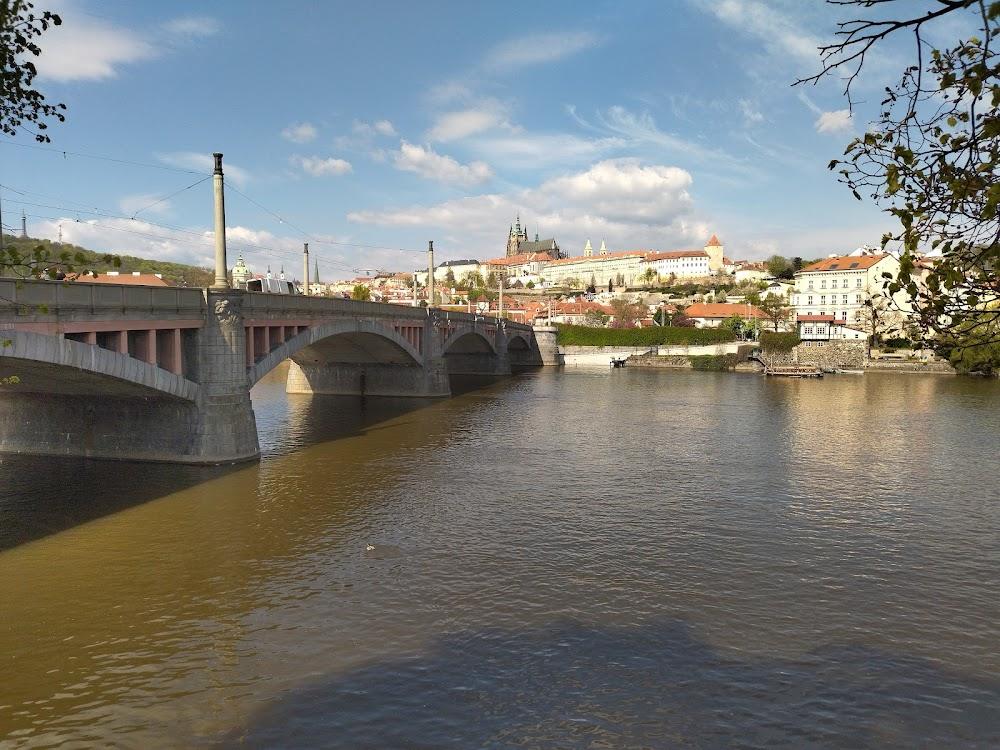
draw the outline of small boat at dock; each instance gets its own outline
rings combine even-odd
[[[800,378],[823,378],[823,372],[820,367],[813,365],[785,365],[781,366],[773,366],[765,369],[764,374],[770,376]]]

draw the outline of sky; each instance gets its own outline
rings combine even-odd
[[[252,271],[301,275],[304,242],[324,281],[352,278],[379,269],[407,272],[426,267],[428,241],[434,241],[435,261],[503,257],[510,228],[519,217],[530,238],[555,238],[564,254],[580,256],[587,241],[612,251],[700,249],[715,234],[732,260],[761,260],[774,253],[813,259],[877,243],[892,221],[869,201],[858,202],[827,167],[876,115],[881,95],[910,61],[905,45],[888,46],[870,59],[855,89],[852,113],[838,77],[792,87],[820,70],[819,46],[830,41],[845,12],[818,0],[563,0],[492,3],[457,0],[330,2],[67,0],[34,0],[36,9],[57,11],[64,23],[42,35],[36,86],[50,102],[66,103],[66,122],[49,122],[50,144],[37,145],[28,129],[0,140],[0,208],[6,231],[20,234],[22,211],[30,234],[102,251],[214,267],[212,152],[224,153],[228,266],[241,254]]]

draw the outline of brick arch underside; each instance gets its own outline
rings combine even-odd
[[[11,341],[11,345],[0,350],[0,377],[18,376],[20,382],[6,388],[6,392],[52,394],[62,397],[84,396],[91,397],[165,397],[194,403],[199,396],[200,386],[185,378],[122,353],[113,352],[94,345],[42,334],[17,331],[0,332],[0,339]]]
[[[276,348],[256,363],[248,372],[248,384],[252,387],[269,372],[288,358],[298,363],[351,364],[387,364],[420,367],[424,364],[423,358],[411,344],[391,328],[369,321],[354,319],[347,319],[319,325],[308,329]]]

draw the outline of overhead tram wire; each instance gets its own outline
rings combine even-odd
[[[67,156],[89,159],[134,166],[191,174],[204,175],[203,171],[192,170],[164,165],[158,165],[111,157],[88,154],[34,144],[15,142],[7,137],[0,139],[0,145],[7,145],[61,154],[65,160]]]
[[[135,212],[130,219],[134,220],[139,213],[170,199],[207,181],[213,178],[211,174],[193,184],[167,196],[159,199]]]
[[[77,214],[77,222],[81,213],[112,218],[136,220],[138,214],[172,197],[195,187],[212,177],[200,171],[65,150],[41,145],[15,142],[9,139],[0,139],[0,145],[10,145],[63,155],[64,159],[69,156],[187,174],[204,175],[203,179],[177,192],[160,199],[142,208],[130,217],[115,214],[109,211],[91,210],[27,203],[23,204],[68,211]],[[256,200],[227,184],[226,188],[244,199],[316,244],[371,250],[393,251],[419,259],[423,256],[423,250],[334,241],[322,239],[288,221]],[[298,255],[293,251],[256,245],[233,240],[230,244],[251,248],[267,254],[286,257],[293,261]],[[198,235],[202,234],[143,219],[145,223],[172,231]],[[322,262],[354,271],[353,264],[320,256]],[[84,204],[38,193],[33,194],[83,206]],[[130,231],[115,227],[89,222],[93,225],[119,231]],[[153,237],[158,235],[130,230],[136,234]],[[36,217],[54,220],[54,217]],[[176,237],[175,241],[185,242]]]

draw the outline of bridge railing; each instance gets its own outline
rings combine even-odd
[[[244,316],[249,319],[306,315],[332,315],[350,317],[423,321],[434,315],[458,323],[496,325],[497,319],[492,316],[484,316],[479,314],[376,302],[366,302],[340,298],[256,293],[248,293],[244,305]],[[506,325],[527,331],[531,331],[531,326],[507,320]]]
[[[203,290],[198,288],[154,287],[40,280],[0,279],[0,322],[10,324],[109,317],[139,319],[204,319],[206,304]]]

